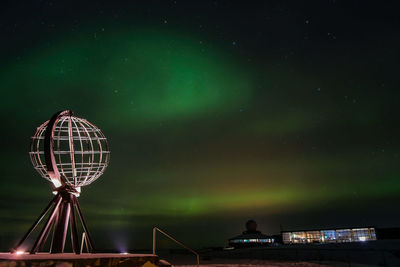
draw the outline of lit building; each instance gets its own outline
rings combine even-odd
[[[249,220],[246,224],[246,230],[242,234],[237,236],[230,239],[229,240],[229,246],[237,248],[248,247],[267,246],[272,245],[275,241],[275,237],[262,234],[261,232],[257,230],[257,223],[253,220]]]
[[[298,231],[286,232],[282,232],[282,240],[284,244],[296,244],[319,243],[336,243],[357,242],[372,241],[377,240],[375,227],[364,227],[362,228],[355,228],[333,229],[314,230]]]
[[[229,240],[229,245],[233,247],[242,247],[259,246],[270,245],[275,242],[275,238],[267,236],[261,234],[261,236],[259,235],[256,236],[252,235],[241,235],[236,237]]]

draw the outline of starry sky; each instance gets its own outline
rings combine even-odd
[[[28,154],[29,139],[37,127],[58,110],[69,109],[97,125],[108,138],[111,150],[111,162],[105,173],[98,181],[82,189],[80,202],[98,248],[125,249],[151,248],[151,227],[158,226],[194,248],[225,245],[227,239],[243,231],[244,223],[251,218],[257,221],[261,231],[270,235],[285,230],[325,227],[364,226],[392,227],[400,225],[398,206],[400,200],[399,83],[398,65],[400,40],[399,20],[395,3],[373,1],[218,1],[176,1],[64,1],[4,1],[0,10],[0,91],[0,116],[2,123],[0,218],[0,248],[5,251],[16,243],[52,197],[50,186],[32,167]]]

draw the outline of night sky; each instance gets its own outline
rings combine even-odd
[[[1,140],[0,248],[9,249],[23,235],[52,197],[50,185],[32,167],[28,154],[30,137],[38,126],[59,110],[70,109],[98,126],[108,138],[111,150],[111,162],[104,175],[94,183],[83,188],[79,200],[98,248],[132,249],[150,248],[152,226],[158,226],[193,247],[224,246],[228,238],[241,233],[248,218],[256,220],[261,231],[269,235],[285,230],[321,227],[372,226],[384,227],[399,226],[400,181],[399,72],[400,22],[397,6],[386,1],[245,1],[234,3],[230,1],[176,1],[3,1],[0,10],[0,96]]]

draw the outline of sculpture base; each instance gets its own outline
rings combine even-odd
[[[53,234],[50,244],[50,252],[54,254],[64,253],[64,251],[67,235],[69,221],[70,223],[70,228],[72,245],[72,249],[75,254],[80,254],[83,250],[83,242],[85,241],[87,252],[91,253],[95,252],[94,246],[76,196],[72,193],[72,189],[65,186],[58,189],[56,194],[34,223],[18,243],[10,252],[17,252],[23,244],[37,227],[44,217],[50,212],[48,218],[34,244],[30,250],[30,254],[34,254],[43,250],[48,251],[45,247],[48,237]],[[83,228],[83,233],[81,245],[81,249],[79,250],[79,242],[76,217],[74,212],[77,212]]]
[[[24,254],[0,253],[0,267],[19,266],[31,266],[33,267],[38,266],[42,267],[53,266],[67,267],[106,266],[114,266],[123,267],[127,266],[140,267],[153,267],[166,266],[165,261],[160,260],[157,255],[149,254],[124,254],[102,253],[97,254],[86,253],[78,255],[71,253],[50,254],[48,253]]]

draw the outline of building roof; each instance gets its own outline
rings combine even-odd
[[[281,231],[281,233],[302,232],[313,231],[318,231],[335,230],[352,229],[359,229],[368,228],[372,228],[376,229],[376,227],[374,226],[352,226],[350,227],[340,227],[322,228],[311,228],[307,229],[293,230],[289,230]]]

